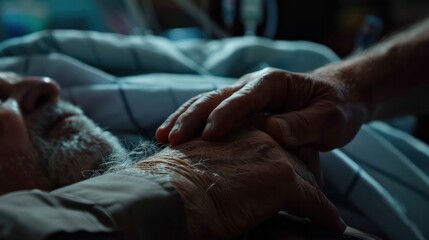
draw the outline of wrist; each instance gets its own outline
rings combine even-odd
[[[212,231],[212,229],[220,229],[217,227],[220,223],[215,222],[217,212],[211,197],[207,192],[207,190],[213,182],[211,177],[207,172],[196,170],[189,162],[176,158],[162,156],[158,158],[148,159],[135,164],[134,169],[146,175],[148,174],[162,176],[175,187],[182,199],[184,205],[187,223],[187,231],[189,239],[200,239],[223,238],[226,236],[216,236],[217,232]]]
[[[372,93],[372,89],[370,85],[365,84],[366,81],[360,78],[359,74],[355,74],[349,66],[354,64],[346,61],[341,63],[328,65],[324,67],[317,69],[311,73],[318,80],[325,82],[336,88],[342,96],[345,104],[349,110],[353,112],[353,115],[358,115],[362,122],[367,122],[373,119],[373,113],[374,99]]]

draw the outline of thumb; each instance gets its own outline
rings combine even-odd
[[[341,132],[344,127],[344,122],[336,111],[324,106],[317,106],[315,105],[299,111],[293,111],[281,114],[273,115],[267,118],[262,130],[274,138],[281,146],[285,148],[305,146],[312,146],[321,151],[331,150],[339,145],[339,141],[342,139]]]

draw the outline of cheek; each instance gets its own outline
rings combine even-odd
[[[11,106],[5,104],[0,105],[0,154],[18,154],[16,155],[29,153],[33,151],[32,145],[31,145],[27,131],[27,128],[22,116],[17,108],[13,106],[15,104],[10,104]]]
[[[54,133],[50,135],[47,151],[41,152],[41,156],[49,161],[49,169],[51,176],[59,186],[68,185],[84,179],[86,175],[91,174],[91,171],[99,169],[100,165],[112,154],[120,156],[126,156],[125,151],[121,146],[118,140],[109,133],[102,130],[88,119],[82,118],[57,129]],[[35,143],[36,146],[43,146],[36,142]],[[56,151],[50,151],[53,147]],[[88,171],[84,175],[83,171]]]
[[[31,154],[26,156],[16,155],[13,156],[9,155],[1,155],[0,172],[0,194],[2,194],[19,190],[38,188],[44,190],[48,190],[52,189],[52,185],[44,174],[39,167],[37,163],[37,156],[32,156]]]

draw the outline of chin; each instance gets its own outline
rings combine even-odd
[[[99,127],[86,117],[76,120],[76,125],[72,124],[74,126],[78,127],[78,132],[71,135],[66,134],[54,143],[54,151],[49,160],[50,169],[52,173],[51,176],[60,186],[68,185],[82,180],[85,178],[92,176],[95,171],[101,170],[103,164],[113,155],[124,155],[126,152],[119,142],[117,138],[113,136],[110,132],[105,131]]]
[[[126,151],[122,146],[117,138],[113,136],[110,132],[103,130],[87,117],[76,107],[62,104],[62,109],[66,109],[73,114],[60,122],[53,128],[43,134],[32,136],[35,147],[39,153],[39,157],[47,166],[48,178],[58,187],[69,185],[89,177],[100,171],[104,163],[113,155],[117,156],[122,155],[126,156]]]

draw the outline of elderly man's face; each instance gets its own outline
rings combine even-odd
[[[0,73],[0,194],[17,190],[35,188],[39,188],[47,190],[76,182],[83,179],[82,170],[98,169],[104,158],[111,154],[124,151],[116,139],[109,133],[101,129],[85,116],[79,108],[65,102],[59,101],[60,88],[52,79],[35,77],[20,78],[12,74]]]

